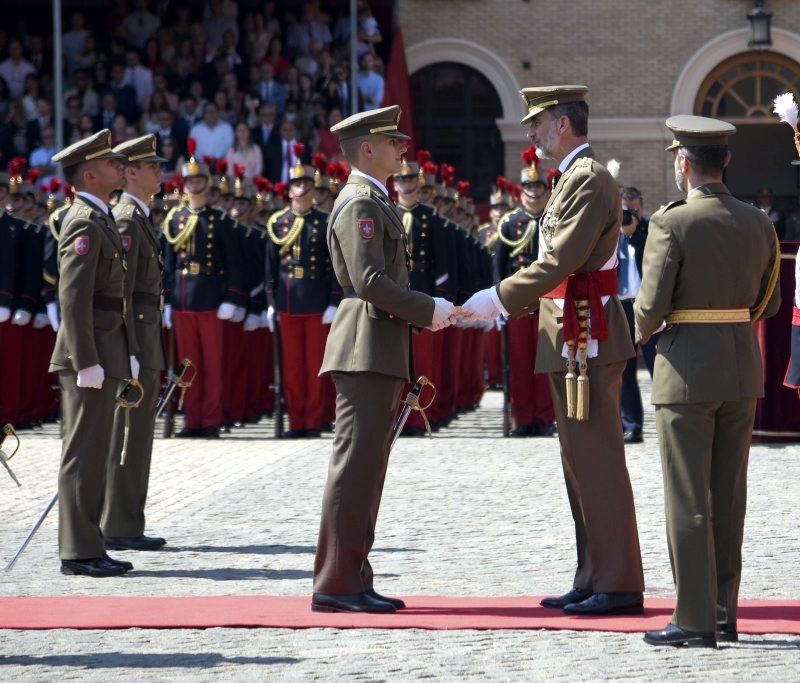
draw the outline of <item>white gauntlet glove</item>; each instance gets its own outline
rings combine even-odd
[[[104,381],[104,369],[98,364],[78,371],[77,382],[77,386],[83,388],[101,389]]]
[[[450,325],[454,322],[451,316],[454,309],[454,305],[445,299],[440,297],[434,297],[435,308],[431,324],[426,328],[433,331],[437,331]]]

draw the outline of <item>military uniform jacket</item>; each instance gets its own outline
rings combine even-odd
[[[126,254],[127,269],[125,287],[127,306],[130,351],[137,359],[142,367],[153,370],[162,370],[166,368],[161,319],[161,296],[163,263],[160,244],[149,218],[135,201],[124,193],[112,211]]]
[[[441,229],[444,235],[444,242],[446,246],[447,262],[447,277],[445,281],[437,287],[437,295],[447,298],[450,302],[455,303],[459,301],[459,250],[458,246],[459,242],[459,234],[460,230],[456,224],[443,216],[436,216],[441,224]]]
[[[410,275],[410,287],[434,297],[438,283],[443,283],[443,278],[448,274],[445,236],[439,219],[433,208],[424,204],[418,203],[411,207],[398,206],[406,232],[407,242],[412,261],[412,269]]]
[[[428,295],[409,289],[409,257],[406,250],[404,226],[397,210],[380,189],[361,176],[352,174],[336,199],[328,227],[327,238],[336,277],[345,294],[329,334],[321,372],[373,372],[409,380],[413,371],[410,340],[411,326],[426,327],[432,323],[435,302]]]
[[[512,252],[518,250],[509,246],[500,239],[495,242],[495,253],[498,279],[503,279],[531,265],[538,257],[539,230],[538,225],[539,217],[532,214],[523,208],[518,208],[507,213],[502,217],[498,226],[498,232],[509,241],[517,243],[527,236],[527,241],[519,246],[519,253],[512,257]]]
[[[24,224],[0,208],[0,307],[13,309],[15,301],[17,259],[17,247],[20,234]]]
[[[256,315],[267,309],[267,302],[265,288],[265,271],[264,267],[266,256],[266,249],[268,238],[264,229],[256,226],[246,226],[243,238],[245,260],[248,274],[248,295],[247,312]]]
[[[297,218],[302,218],[302,227],[292,245],[283,249],[270,238],[266,250],[266,276],[265,283],[268,301],[278,312],[292,315],[321,314],[330,305],[337,306],[341,298],[341,290],[335,282],[328,245],[326,239],[327,215],[315,209],[300,217],[287,208],[269,218],[268,236],[271,230],[279,239],[284,237],[292,230]]]
[[[166,243],[164,263],[165,275],[165,294],[174,310],[199,312],[215,310],[224,302],[244,307],[247,299],[245,270],[240,241],[235,231],[235,222],[223,210],[207,206],[196,213],[187,207],[170,212],[165,220],[165,233]],[[191,234],[182,245],[171,244],[170,239],[177,239],[183,230],[192,230]]]
[[[777,234],[767,215],[759,209],[735,199],[721,182],[695,188],[684,200],[666,206],[651,216],[644,257],[642,285],[634,306],[636,322],[643,339],[647,340],[674,309],[754,309],[763,299],[776,254]],[[658,340],[651,403],[662,404],[724,401],[764,396],[764,380],[761,357],[753,323],[687,323],[668,326]],[[776,286],[761,317],[774,316],[780,305],[780,291]]]
[[[124,297],[124,260],[121,239],[112,217],[82,197],[78,195],[63,220],[58,247],[59,289],[58,293],[62,314],[62,318],[50,364],[51,373],[65,370],[78,371],[98,364],[103,367],[106,376],[124,380],[130,377],[129,352],[123,307]]]
[[[539,228],[543,236],[545,250],[531,266],[521,270],[498,284],[497,290],[501,300],[511,315],[520,316],[532,312],[539,304],[539,299],[554,289],[571,274],[598,271],[616,254],[621,221],[621,201],[616,183],[605,167],[594,159],[589,147],[577,155],[558,180],[542,216]],[[541,299],[536,363],[536,372],[558,372],[566,369],[563,356],[562,311],[551,299]],[[589,359],[589,366],[616,363],[634,356],[629,327],[618,296],[611,296],[604,307],[609,337],[599,343],[598,356]]]

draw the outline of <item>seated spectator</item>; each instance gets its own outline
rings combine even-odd
[[[127,120],[135,120],[138,115],[137,95],[135,90],[126,80],[126,72],[125,67],[120,62],[112,64],[111,71],[111,78],[104,92],[114,94],[119,112],[125,116]]]
[[[175,121],[174,116],[168,109],[161,109],[155,113],[153,117],[155,124],[151,132],[156,136],[158,143],[167,138],[171,139],[175,139],[174,128]]]
[[[314,90],[319,93],[323,93],[327,90],[329,83],[335,79],[334,66],[334,61],[330,50],[324,50],[320,53],[316,72],[314,75]]]
[[[278,126],[276,124],[276,114],[274,106],[267,104],[261,104],[259,111],[259,120],[252,128],[251,133],[251,137],[255,144],[260,146],[262,154],[262,159],[268,159],[272,160],[280,158],[280,135]],[[265,173],[269,174],[271,169],[265,168]]]
[[[194,114],[196,107],[195,99],[191,97],[187,97],[181,102],[179,115],[176,119],[173,125],[173,138],[181,150],[185,149],[186,144],[191,128],[196,124],[198,120]]]
[[[300,21],[295,11],[290,10],[285,13],[284,21],[285,25],[284,35],[286,36],[286,51],[292,59],[308,54],[310,37],[307,28]]]
[[[73,12],[70,19],[70,30],[62,34],[62,53],[67,67],[70,72],[79,67],[73,61],[76,55],[80,54],[84,49],[85,43],[87,39],[91,34],[85,27],[85,15],[79,10]]]
[[[234,164],[242,164],[245,168],[245,180],[248,185],[252,185],[254,177],[262,174],[263,162],[261,148],[251,140],[250,130],[244,122],[239,122],[235,129],[236,142],[227,152],[226,157],[228,164],[228,173],[230,177],[234,178]]]
[[[136,102],[139,109],[143,111],[146,110],[150,97],[153,92],[153,73],[149,68],[141,64],[141,58],[138,50],[133,49],[129,49],[126,54],[125,82],[129,85],[133,87],[136,92]]]
[[[80,99],[77,95],[73,95],[65,101],[65,119],[64,138],[67,139],[71,138],[72,132],[76,129],[80,129],[80,121],[82,116]]]
[[[205,32],[201,23],[195,23],[191,24],[190,37],[193,58],[198,65],[204,62],[206,58],[208,50],[208,43]]]
[[[287,70],[291,65],[290,61],[283,53],[283,44],[280,36],[275,36],[270,41],[266,56],[260,62],[270,64],[278,78],[283,78]]]
[[[98,96],[108,87],[108,66],[106,62],[97,62],[94,67],[93,87],[98,94]]]
[[[73,56],[72,60],[73,70],[90,70],[94,67],[98,60],[95,37],[90,33],[86,38],[83,46],[81,50]]]
[[[161,164],[164,175],[170,175],[177,171],[180,171],[181,167],[185,160],[184,156],[180,152],[180,148],[172,138],[165,138],[161,140],[159,154],[167,160]]]
[[[0,77],[2,77],[8,87],[11,98],[18,98],[23,94],[25,87],[25,80],[28,75],[37,73],[36,68],[29,62],[23,59],[23,50],[21,41],[18,39],[14,39],[9,42],[8,51],[9,57],[0,64]]]
[[[360,69],[357,79],[359,93],[363,103],[363,109],[368,110],[377,109],[382,105],[384,94],[384,78],[375,72],[375,57],[370,53],[365,53],[360,60]]]
[[[343,119],[341,110],[334,108],[329,111],[327,119],[327,126],[319,128],[318,133],[318,143],[317,150],[332,159],[340,154],[340,149],[337,135],[330,132],[330,128]]]
[[[154,93],[150,99],[149,106],[147,110],[142,115],[140,119],[139,126],[145,134],[155,133],[159,126],[159,122],[158,117],[161,112],[167,110],[166,101],[162,93]]]
[[[173,113],[177,113],[179,104],[178,96],[173,92],[167,89],[167,80],[165,75],[159,72],[153,74],[153,94],[159,93],[163,96],[166,103],[166,107]]]
[[[40,82],[37,74],[31,73],[25,78],[25,89],[21,101],[27,120],[31,120],[37,117],[37,107],[36,102],[40,94]]]
[[[220,90],[226,95],[230,109],[237,120],[243,115],[244,93],[239,89],[238,80],[236,73],[230,72],[223,76],[220,86]]]
[[[274,31],[274,26],[272,29],[267,25],[264,14],[260,12],[256,12],[249,15],[251,26],[245,37],[246,43],[246,51],[251,63],[258,63],[265,57],[271,40],[278,32]]]
[[[222,44],[219,46],[218,54],[226,60],[228,72],[236,72],[241,68],[243,61],[237,50],[236,34],[232,30],[228,29],[223,34]]]
[[[286,73],[286,82],[287,100],[296,102],[298,99],[300,94],[299,75],[300,75],[298,69],[293,65],[289,67]]]
[[[198,67],[198,63],[193,53],[191,41],[187,39],[180,42],[178,48],[173,70],[176,76],[181,80],[185,80],[188,76],[196,71]]]
[[[171,26],[167,29],[174,38],[175,44],[179,45],[185,40],[190,40],[192,27],[191,16],[191,11],[188,5],[183,4],[178,7],[176,19]]]
[[[137,49],[141,50],[149,39],[154,36],[160,25],[160,19],[148,10],[149,0],[135,0],[134,5],[135,9],[126,16],[122,22],[128,37],[128,42],[135,46]]]
[[[207,15],[202,24],[207,41],[216,46],[222,45],[224,32],[230,29],[234,34],[234,42],[238,44],[238,26],[235,17],[230,16],[230,12],[226,12],[222,0],[209,0]]]
[[[26,123],[26,137],[27,149],[31,150],[35,147],[40,145],[42,140],[41,137],[42,131],[47,128],[54,128],[55,122],[52,103],[45,97],[40,96],[36,102],[36,117]]]
[[[100,110],[95,120],[94,126],[96,130],[110,128],[113,121],[120,113],[116,97],[111,91],[106,91],[101,98]]]
[[[161,50],[158,39],[154,38],[150,38],[145,44],[144,51],[143,65],[152,71],[155,77],[155,72],[159,72],[166,68],[166,64],[162,59],[161,54]]]
[[[178,41],[172,27],[162,27],[158,31],[156,40],[159,50],[160,58],[164,68],[172,63],[176,57]]]
[[[309,52],[311,52],[314,41],[321,43],[321,49],[331,44],[333,40],[330,29],[327,22],[327,18],[321,13],[317,2],[306,2],[303,9],[303,16],[300,25],[308,34],[309,38]]]
[[[47,54],[45,50],[43,37],[37,33],[29,36],[27,48],[27,53],[28,61],[36,68],[37,72],[41,73],[49,68],[52,60],[51,56]]]
[[[72,79],[73,87],[68,90],[64,95],[65,102],[74,96],[79,98],[80,102],[81,113],[93,117],[97,116],[99,109],[99,99],[98,94],[93,87],[88,70],[79,69],[73,74]]]
[[[127,139],[126,135],[128,130],[129,125],[123,114],[117,114],[111,123],[110,128],[113,144],[115,145]]]
[[[84,114],[81,117],[79,124],[79,129],[77,132],[77,137],[72,141],[76,141],[88,136],[99,129],[96,125],[94,119],[88,115]]]
[[[214,96],[214,103],[216,104],[219,114],[220,119],[227,122],[233,126],[238,119],[237,115],[232,110],[226,93],[219,89]]]
[[[275,79],[275,72],[271,63],[267,62],[260,65],[260,80],[254,84],[253,89],[254,93],[258,95],[263,102],[274,106],[279,117],[284,111],[288,95],[286,87]]]
[[[367,53],[375,54],[375,46],[382,41],[382,37],[378,25],[377,21],[373,15],[369,3],[365,0],[359,0],[358,5],[358,55],[361,56]]]
[[[234,143],[233,129],[230,124],[220,119],[218,108],[212,101],[205,105],[203,113],[203,120],[195,125],[191,130],[189,135],[197,141],[196,158],[202,158],[207,155],[216,159],[224,157],[229,149]]]
[[[51,127],[45,127],[41,133],[41,145],[35,148],[31,153],[29,159],[29,167],[39,169],[41,182],[49,182],[50,178],[57,170],[52,162],[52,157],[58,150],[55,141],[55,130]]]
[[[311,40],[309,55],[298,58],[295,62],[295,66],[301,73],[313,78],[316,74],[319,68],[318,60],[319,60],[324,47],[322,41],[316,38]]]

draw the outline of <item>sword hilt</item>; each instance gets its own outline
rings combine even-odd
[[[14,427],[10,424],[6,424],[0,431],[0,448],[5,441],[6,437],[11,436],[15,439],[16,445],[12,453],[4,456],[4,460],[7,462],[12,459],[19,449],[20,445],[20,441],[18,436],[15,431]]]

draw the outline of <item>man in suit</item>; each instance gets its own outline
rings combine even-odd
[[[125,281],[125,293],[130,347],[139,364],[139,379],[145,396],[139,407],[130,411],[126,460],[121,463],[121,453],[124,447],[125,411],[117,410],[108,461],[104,502],[101,523],[106,548],[124,550],[156,550],[166,543],[164,538],[144,536],[145,520],[144,509],[147,495],[155,422],[156,404],[159,392],[161,371],[166,368],[161,321],[162,254],[160,242],[150,218],[150,198],[160,190],[162,157],[156,154],[156,136],[152,134],[121,143],[113,152],[125,155],[124,191],[113,212],[122,241],[127,265]]]
[[[105,129],[70,146],[53,156],[62,166],[66,180],[77,190],[75,200],[63,219],[58,246],[58,293],[62,318],[50,364],[50,371],[58,373],[61,391],[64,436],[58,486],[59,498],[59,549],[62,573],[99,577],[120,575],[133,568],[131,564],[113,560],[106,555],[100,524],[100,517],[107,460],[109,456],[116,397],[121,381],[138,375],[138,362],[129,353],[123,285],[125,266],[122,242],[107,204],[110,194],[122,185],[120,155],[112,152],[109,131]]]
[[[125,71],[125,66],[120,63],[114,63],[111,68],[111,78],[104,92],[110,92],[115,96],[119,113],[123,114],[128,122],[132,123],[137,120],[139,109],[137,102],[136,90],[126,82]]]
[[[757,400],[764,395],[764,376],[759,347],[753,322],[776,314],[781,302],[777,285],[780,263],[778,237],[766,213],[732,197],[721,178],[731,156],[726,141],[737,129],[727,122],[696,116],[673,116],[665,122],[675,138],[667,149],[673,151],[675,180],[687,199],[669,204],[652,215],[644,258],[642,286],[634,308],[639,336],[645,340],[666,322],[658,347],[652,393],[663,468],[668,549],[677,593],[677,606],[666,629],[646,633],[645,641],[654,645],[685,645],[715,647],[717,640],[737,641],[737,608],[741,571],[748,457]]]
[[[463,305],[464,314],[490,321],[500,314],[518,317],[540,309],[536,371],[548,373],[561,448],[563,468],[576,531],[578,565],[572,589],[563,596],[543,599],[542,605],[561,609],[570,614],[640,613],[643,608],[643,576],[633,497],[627,468],[619,413],[621,378],[626,361],[634,354],[625,314],[619,301],[616,268],[621,209],[618,187],[607,169],[596,161],[587,140],[588,112],[585,86],[547,86],[522,90],[528,113],[521,123],[530,125],[529,137],[545,157],[558,161],[561,174],[541,217],[539,258],[495,287],[480,291]]]
[[[314,572],[313,611],[388,612],[404,607],[402,600],[382,597],[374,590],[372,569],[368,559],[388,463],[392,425],[404,383],[410,381],[413,371],[410,346],[411,326],[436,330],[449,324],[453,306],[445,300],[409,289],[409,259],[403,223],[383,184],[399,169],[409,138],[397,129],[401,109],[397,105],[350,116],[331,129],[339,135],[343,153],[353,170],[335,203],[327,235],[334,271],[344,294],[328,338],[321,373],[330,373],[336,387],[336,432],[324,495]]]
[[[252,89],[254,93],[258,95],[263,102],[274,106],[278,116],[284,113],[288,96],[287,88],[281,83],[275,79],[275,70],[272,64],[263,62],[260,66],[260,80],[254,84]]]
[[[251,129],[251,140],[260,147],[264,164],[263,170],[266,177],[275,182],[280,181],[281,163],[281,140],[280,129],[276,122],[276,111],[274,106],[269,104],[262,104],[259,109],[259,119],[257,125]]]

